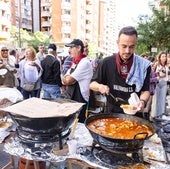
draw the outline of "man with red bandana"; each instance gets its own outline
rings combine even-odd
[[[68,70],[67,72],[62,79],[63,85],[66,85],[66,90],[64,94],[66,97],[66,98],[79,102],[85,103],[78,117],[79,118],[79,122],[82,122],[83,123],[85,119],[85,112],[89,98],[89,86],[93,73],[92,65],[91,65],[90,61],[84,53],[84,46],[83,42],[79,39],[75,39],[70,43],[65,45],[66,47],[70,47],[69,51],[71,56],[73,57],[73,60],[71,66]]]
[[[135,54],[135,49],[137,41],[137,32],[135,28],[131,26],[129,26],[121,29],[119,33],[117,42],[118,48],[118,53],[114,54],[111,56],[107,57],[102,60],[93,76],[92,81],[90,85],[90,89],[94,91],[100,92],[101,94],[105,94],[107,98],[107,106],[109,112],[117,113],[121,113],[124,111],[120,107],[120,105],[113,101],[112,97],[110,97],[109,93],[117,97],[124,99],[128,104],[128,100],[130,97],[131,93],[135,93],[139,96],[140,100],[138,104],[138,108],[141,111],[136,114],[142,117],[142,112],[148,100],[150,95],[149,88],[151,66],[151,62]]]

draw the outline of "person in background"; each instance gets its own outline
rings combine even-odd
[[[41,64],[43,71],[41,78],[42,82],[43,98],[50,99],[55,99],[60,97],[61,96],[61,92],[60,88],[62,87],[61,76],[60,66],[60,62],[56,59],[57,47],[55,44],[49,44],[48,49],[48,53],[45,58],[45,59],[41,61]]]
[[[43,44],[39,44],[38,51],[37,55],[36,53],[37,60],[38,58],[41,63],[42,59],[43,61],[46,55],[44,51],[44,45]],[[37,97],[40,98],[41,96],[42,82],[40,82],[40,88],[37,93]]]
[[[21,57],[19,56],[19,52],[17,50],[13,49],[11,51],[10,49],[9,55],[10,53],[10,57],[14,67],[15,67],[15,62],[16,58],[17,58]],[[18,82],[17,88],[21,93],[22,91],[22,90],[20,86],[20,75],[19,70],[17,67],[16,70],[15,76]]]
[[[71,66],[72,64],[73,58],[70,54],[70,50],[69,53],[69,54],[64,61],[63,65],[62,66],[61,79],[63,77]],[[60,92],[64,93],[66,89],[66,86],[64,85],[62,85],[62,91]]]
[[[168,52],[167,55],[167,59],[168,73],[168,80],[167,84],[168,88],[167,90],[167,94],[170,95],[170,52]]]
[[[150,80],[151,62],[135,54],[135,49],[137,41],[137,32],[135,28],[131,26],[129,26],[121,29],[119,33],[117,42],[118,48],[118,53],[112,55],[103,59],[99,64],[96,71],[94,73],[90,87],[91,90],[99,92],[106,95],[107,99],[107,110],[110,114],[111,112],[116,113],[123,113],[123,111],[118,103],[113,100],[109,93],[111,93],[114,97],[118,97],[124,99],[128,104],[128,100],[131,94],[135,92],[138,96],[140,100],[137,104],[137,107],[141,110],[135,115],[143,117],[143,111],[145,107],[150,96],[149,88],[150,86]]]
[[[159,81],[156,86],[155,93],[153,97],[153,102],[151,110],[151,120],[155,118],[162,117],[162,116],[165,112],[166,102],[167,88],[168,74],[167,57],[167,53],[165,51],[161,51],[160,53],[159,51],[157,62],[156,68],[156,72],[157,72],[159,77]]]
[[[19,101],[23,100],[23,96],[20,91],[19,92],[16,88],[16,84],[15,79],[16,81],[15,73],[16,69],[15,68],[15,58],[13,58],[14,56],[8,54],[15,54],[7,51],[9,51],[7,47],[3,46],[1,49],[0,54],[0,108],[4,108],[9,106]],[[0,118],[7,116],[6,115],[6,113],[2,111],[0,111]],[[13,51],[14,53],[14,50]],[[1,116],[2,114],[2,117]]]
[[[150,58],[149,57],[149,55],[147,54],[143,54],[140,56],[146,59]]]
[[[62,71],[62,75],[64,76],[70,67],[72,63],[73,59],[73,58],[70,54],[70,50],[69,52],[68,50],[69,54],[64,61]]]
[[[16,87],[18,86],[18,82],[15,76],[16,71],[15,64],[15,63],[11,58],[9,54],[9,51],[7,47],[6,46],[2,46],[4,47],[1,47],[0,56],[0,63],[1,75],[0,84],[3,85],[7,86],[8,87]]]
[[[100,55],[96,54],[96,58],[95,58],[91,61],[93,69],[94,73],[95,72],[100,62],[103,58],[103,54],[102,53],[98,54]]]
[[[40,63],[40,62],[36,57],[36,52],[34,48],[32,47],[27,47],[25,50],[25,59],[19,61],[19,57],[20,56],[16,57],[16,65],[15,63],[16,68],[19,68],[19,72],[21,76],[20,79],[21,80],[20,85],[22,89],[22,92],[24,99],[27,99],[31,97],[37,97],[37,93],[39,88],[40,88],[40,82],[41,82],[40,78],[42,73],[42,69]],[[29,91],[25,90],[23,87],[23,86],[25,82],[30,82],[35,83],[34,88],[33,90]]]
[[[46,56],[44,50],[44,45],[42,44],[41,43],[38,47],[38,53],[36,53],[36,55],[37,59],[41,62],[45,57]]]
[[[93,73],[92,67],[90,61],[87,57],[87,56],[83,54],[84,50],[84,46],[83,42],[79,39],[74,39],[72,42],[65,45],[66,47],[70,47],[69,52],[70,50],[70,54],[73,58],[73,62],[71,66],[67,72],[62,79],[63,84],[66,85],[66,89],[65,94],[66,98],[69,99],[79,102],[85,103],[78,117],[79,121],[79,122],[84,123],[85,119],[85,114],[87,106],[87,103],[89,99],[89,86]]]
[[[87,56],[88,56],[89,52],[88,43],[87,41],[84,41],[84,50],[83,54]]]
[[[151,120],[151,116],[150,114],[151,112],[151,108],[153,96],[155,93],[155,89],[157,84],[159,80],[159,77],[157,71],[156,73],[156,68],[155,57],[151,56],[149,58],[148,56],[148,61],[149,59],[152,63],[151,67],[150,80],[150,96],[145,109],[144,110],[144,116],[147,120]]]

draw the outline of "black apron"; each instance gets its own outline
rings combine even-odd
[[[73,100],[78,102],[85,103],[85,104],[82,108],[78,117],[79,121],[79,122],[84,123],[85,119],[85,114],[87,106],[87,100],[86,102],[82,95],[80,89],[79,83],[77,81],[75,84],[69,85],[66,86],[66,90],[64,94],[64,98]],[[75,68],[76,70],[77,64],[76,67],[73,69],[71,69],[70,73],[74,72]]]

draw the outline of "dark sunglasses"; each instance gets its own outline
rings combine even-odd
[[[0,51],[4,52],[7,51],[8,53],[8,49],[3,49]]]

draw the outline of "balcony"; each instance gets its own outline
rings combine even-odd
[[[44,12],[41,12],[41,17],[51,17],[50,12],[46,11],[42,11]]]
[[[92,25],[90,24],[86,24],[86,29],[90,31],[92,30]]]
[[[71,33],[71,28],[68,26],[62,26],[61,31],[63,33]]]
[[[89,20],[87,21],[92,22],[93,17],[92,14],[87,14],[86,16],[86,20]]]
[[[61,20],[64,21],[71,21],[71,16],[67,14],[65,14],[61,16]]]
[[[11,22],[5,17],[2,17],[1,20],[1,25],[4,25],[9,28],[11,26]]]
[[[44,33],[49,36],[51,35],[50,31],[45,31],[42,33]]]
[[[8,3],[4,2],[5,1],[0,1],[0,9],[5,10],[3,11],[8,11],[9,10]]]
[[[8,40],[10,37],[10,32],[0,31],[0,40]]]
[[[67,2],[62,2],[61,5],[61,9],[64,9],[71,10],[71,3]]]
[[[86,8],[87,11],[93,11],[92,6],[93,5],[87,5]]]
[[[92,39],[92,35],[89,33],[86,34],[86,39],[90,39],[91,40]]]
[[[51,26],[50,21],[44,21],[41,23],[41,27],[50,27]]]
[[[25,29],[32,30],[32,25],[27,25],[29,24],[22,23],[22,28]]]
[[[72,40],[70,38],[62,37],[61,41],[64,43],[68,43]]]
[[[51,3],[49,2],[42,2],[41,5],[41,7],[50,7],[51,5]]]

